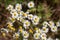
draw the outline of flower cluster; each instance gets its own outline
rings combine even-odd
[[[15,38],[19,38],[21,35],[22,34],[23,40],[28,40],[29,36],[32,36],[30,34],[33,34],[33,39],[36,40],[40,39],[40,40],[51,40],[51,38],[49,37],[47,38],[47,34],[49,32],[49,30],[54,33],[58,31],[58,27],[60,27],[60,22],[59,21],[55,23],[53,21],[49,21],[47,22],[47,21],[45,21],[42,23],[42,28],[41,27],[32,27],[35,26],[39,24],[41,18],[36,15],[30,14],[29,10],[26,11],[25,13],[22,9],[24,9],[22,8],[22,4],[20,4],[19,3],[15,5],[15,7],[12,6],[12,5],[10,5],[7,8],[10,11],[11,17],[10,16],[8,22],[7,22],[8,25],[7,26],[8,29],[5,29],[5,28],[1,28],[1,32],[5,32],[8,33],[8,32],[15,32],[13,33],[13,38],[15,39]],[[15,21],[18,21],[18,23],[21,23],[19,24],[20,25],[17,32],[16,32],[16,29],[13,27],[13,24]],[[31,1],[31,2],[29,2],[27,6],[28,6],[28,8],[33,8],[34,7],[34,2]],[[33,25],[33,26],[30,25]],[[21,25],[21,24],[23,24]],[[4,35],[5,35],[5,34]],[[52,40],[53,40],[53,39]]]

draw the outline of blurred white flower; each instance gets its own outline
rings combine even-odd
[[[28,3],[28,7],[30,8],[34,7],[34,1],[33,3],[32,1]]]
[[[56,40],[59,40],[57,37]]]
[[[47,40],[47,38],[45,37],[43,38],[41,39],[43,40]]]
[[[48,28],[44,27],[43,26],[42,31],[44,33],[46,33],[50,30]]]
[[[39,23],[39,19],[40,19],[38,16],[34,15],[32,21],[33,24],[36,25]]]
[[[44,33],[42,33],[41,36],[42,39],[46,38],[48,36]]]
[[[14,6],[10,5],[5,9],[8,9],[10,11],[14,8],[12,7]]]
[[[22,13],[22,16],[23,18],[27,18],[28,14],[26,13]]]
[[[29,39],[23,38],[23,40],[27,40]]]
[[[18,17],[18,13],[16,11],[12,13],[12,18],[17,18]]]
[[[51,28],[52,33],[53,32],[56,32],[57,31],[57,27],[55,26]]]
[[[44,21],[43,24],[44,27],[47,27],[48,26],[48,22],[46,21]]]
[[[28,28],[29,25],[30,27],[30,22],[27,20],[25,20],[23,24],[24,28]]]
[[[56,26],[59,27],[60,26],[60,22],[58,22],[60,21],[56,22]]]
[[[50,29],[52,27],[54,27],[54,22],[53,21],[49,21],[48,27],[49,25]]]
[[[47,40],[53,40],[50,36]]]
[[[21,11],[22,7],[22,5],[20,4],[16,4],[15,8],[17,11]]]
[[[41,29],[37,29],[36,32],[36,33],[40,33],[41,35],[42,31]]]
[[[29,20],[32,20],[33,16],[32,14],[29,14],[28,17]]]
[[[23,38],[28,38],[29,37],[29,33],[27,31],[23,31],[22,36],[23,34]]]
[[[20,34],[19,36],[20,33],[15,33],[13,36],[13,38],[19,38]]]
[[[40,39],[40,34],[39,33],[35,33],[34,35],[34,39]]]

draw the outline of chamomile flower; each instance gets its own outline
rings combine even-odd
[[[42,31],[41,29],[37,29],[36,32],[36,33],[40,33],[41,35]]]
[[[13,12],[15,13],[12,13],[12,18],[17,18],[18,17],[18,13],[17,12]]]
[[[22,21],[23,18],[20,16],[19,17],[18,15],[17,20]]]
[[[47,33],[49,29],[45,27],[43,27],[42,30],[43,33]]]
[[[10,11],[14,8],[12,7],[14,6],[10,5],[6,8]]]
[[[29,37],[29,33],[27,31],[23,31],[22,36],[23,34],[23,38],[28,38]]]
[[[17,11],[21,11],[22,7],[22,5],[20,4],[16,4],[15,8]]]
[[[29,25],[30,27],[30,22],[28,20],[24,20],[26,21],[23,23],[24,28],[28,28]]]
[[[32,14],[29,14],[28,17],[29,20],[32,20],[33,16]]]
[[[60,22],[58,22],[60,21],[56,22],[56,26],[59,27],[60,26]]]
[[[40,19],[38,16],[34,15],[32,21],[34,25],[37,25],[39,23],[39,19]]]
[[[50,36],[47,40],[53,40]]]
[[[33,3],[32,1],[28,3],[28,7],[30,8],[34,7],[34,1]]]
[[[13,38],[18,38],[20,36],[19,33],[15,33],[13,36]]]
[[[56,32],[57,31],[57,27],[55,26],[51,28],[52,33],[53,32]]]
[[[53,21],[49,21],[49,25],[48,23],[49,27],[53,27],[54,26],[54,22]]]
[[[39,33],[35,33],[34,35],[34,39],[40,39],[40,34]]]
[[[27,18],[28,14],[26,13],[22,13],[22,16],[23,18]]]
[[[42,33],[41,36],[42,39],[46,38],[48,36],[44,33]]]
[[[41,39],[43,40],[47,40],[47,38],[45,37],[43,38]]]
[[[13,26],[13,23],[11,22],[7,22],[8,26]]]
[[[44,27],[47,27],[48,26],[48,22],[46,21],[44,21],[43,24]]]

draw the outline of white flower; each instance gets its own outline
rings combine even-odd
[[[57,31],[57,27],[55,26],[51,28],[52,33],[53,32],[56,32]]]
[[[28,14],[27,13],[23,13],[22,16],[23,18],[27,18]]]
[[[35,33],[34,35],[34,39],[40,39],[40,34],[39,33]]]
[[[17,11],[21,11],[22,7],[22,5],[20,4],[16,4],[15,8]]]
[[[7,23],[9,26],[13,26],[13,23],[11,22],[7,22]]]
[[[18,16],[17,19],[18,20],[21,22],[23,19],[21,16]]]
[[[50,28],[54,26],[54,22],[53,21],[49,21],[49,24],[48,24]]]
[[[12,14],[12,18],[17,18],[18,16],[18,14],[16,10],[14,8],[10,13]]]
[[[53,40],[50,36],[47,40]]]
[[[29,37],[29,33],[27,31],[23,31],[22,36],[23,34],[23,38],[28,38]]]
[[[40,19],[38,16],[34,15],[32,21],[34,25],[37,25],[39,23],[39,19]]]
[[[23,38],[23,40],[29,40],[24,38]]]
[[[39,29],[35,31],[37,32],[35,33],[40,33],[41,35],[42,31],[43,30]]]
[[[13,6],[11,5],[10,4],[7,8],[9,11],[13,9]]]
[[[19,33],[15,33],[13,36],[13,38],[18,38],[20,36]]]
[[[43,38],[41,39],[43,40],[47,40],[47,38],[45,37]]]
[[[48,36],[44,33],[42,33],[41,36],[42,39],[46,38]]]
[[[57,37],[56,40],[59,40]]]
[[[30,22],[28,20],[24,20],[26,21],[23,23],[24,28],[28,28],[26,27],[30,26]]]
[[[18,12],[14,9],[13,8],[10,12],[10,14],[13,14],[14,12]]]
[[[33,16],[34,15],[30,14],[28,15],[28,19],[32,20]]]
[[[46,21],[44,21],[43,24],[44,27],[47,27],[48,26],[48,22]]]
[[[28,7],[30,8],[34,7],[34,1],[33,3],[32,1],[28,3]]]
[[[49,29],[45,27],[43,27],[42,30],[43,33],[47,33]]]
[[[60,22],[58,22],[60,21],[56,22],[56,26],[59,27],[60,26]]]

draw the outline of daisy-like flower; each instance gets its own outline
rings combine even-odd
[[[32,21],[34,25],[37,25],[39,23],[39,19],[40,19],[38,16],[34,15]]]
[[[29,20],[32,20],[33,16],[32,14],[29,14],[28,17]]]
[[[18,15],[17,20],[22,21],[23,18],[20,16],[19,17]]]
[[[36,32],[36,33],[40,33],[41,35],[42,31],[41,29],[37,29]]]
[[[40,39],[40,34],[39,33],[35,33],[34,35],[34,39]]]
[[[10,13],[12,14],[12,18],[17,18],[18,16],[18,14],[16,10],[14,8]]]
[[[14,6],[10,5],[6,8],[10,11],[14,8],[12,7]]]
[[[54,22],[53,21],[49,21],[49,25],[48,23],[49,27],[53,27],[54,26]]]
[[[15,8],[17,11],[21,11],[22,7],[22,5],[20,4],[16,4]]]
[[[23,38],[28,38],[29,37],[29,33],[27,31],[23,31],[22,36],[23,34]]]
[[[47,40],[47,38],[45,37],[43,38],[41,39],[43,40]]]
[[[19,38],[20,34],[19,36],[20,33],[15,33],[13,36],[13,38]]]
[[[60,22],[58,22],[60,21],[56,22],[56,26],[59,27],[60,26]]]
[[[34,7],[34,1],[33,3],[32,1],[28,3],[28,7],[30,8]]]
[[[44,33],[42,33],[41,36],[42,39],[44,39],[48,36]]]
[[[22,13],[22,16],[23,18],[27,18],[28,14],[26,13]]]
[[[23,25],[25,29],[30,27],[27,26],[30,26],[30,22],[27,20],[25,20],[23,24]]]
[[[43,27],[42,30],[43,33],[47,33],[49,29],[45,27]]]
[[[46,21],[44,21],[43,24],[44,27],[47,27],[48,26],[48,22]]]
[[[57,27],[55,26],[51,28],[52,33],[53,32],[56,32],[57,31]]]
[[[53,40],[50,36],[47,40]]]

